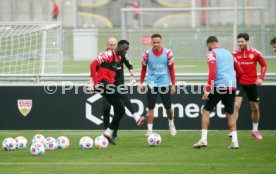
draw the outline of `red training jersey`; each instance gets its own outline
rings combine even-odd
[[[107,50],[103,52],[95,59],[94,59],[90,65],[90,70],[91,76],[94,82],[94,85],[97,85],[100,81],[104,80],[111,84],[114,84],[116,79],[115,80],[116,73],[121,72],[121,67],[120,58],[116,53],[114,50]],[[115,59],[112,58],[114,57]]]
[[[57,3],[55,2],[54,1],[53,7],[52,14],[59,14],[59,8]]]
[[[265,74],[267,69],[267,65],[261,53],[256,49],[247,47],[248,48],[242,49],[238,49],[236,50],[232,53],[233,55],[239,63],[243,70],[243,74],[241,78],[238,82],[241,84],[255,84],[257,80],[257,62],[260,64],[261,68],[261,70],[259,78],[263,80],[264,80]]]

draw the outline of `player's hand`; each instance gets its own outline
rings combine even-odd
[[[202,97],[202,100],[206,101],[204,100],[209,100],[208,95],[209,97],[209,93],[207,92],[206,91]]]
[[[254,83],[258,86],[262,85],[262,79],[257,79],[256,83]]]
[[[99,83],[95,84],[94,83],[94,88],[95,90],[99,89],[100,85]]]
[[[139,88],[139,92],[142,93],[145,91],[145,86],[144,88],[143,84],[140,84]]]
[[[171,94],[175,94],[176,93],[176,89],[175,85],[172,85],[171,88]]]
[[[87,85],[87,89],[88,91],[92,91],[93,87],[93,83],[91,79],[89,79],[89,81]]]
[[[134,86],[136,84],[136,80],[135,80],[134,76],[131,76],[130,79],[130,85]]]

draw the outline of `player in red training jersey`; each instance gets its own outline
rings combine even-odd
[[[272,50],[276,53],[276,37],[274,37],[271,41]]]
[[[240,33],[237,37],[237,41],[240,48],[233,52],[233,55],[240,64],[243,70],[243,75],[238,82],[238,89],[236,93],[235,106],[235,116],[238,120],[238,114],[243,98],[244,94],[246,94],[249,101],[252,113],[251,114],[253,124],[252,135],[254,137],[258,140],[262,140],[262,136],[258,129],[259,122],[260,118],[259,103],[258,86],[260,86],[264,79],[267,68],[267,64],[262,55],[257,49],[249,47],[249,35],[246,33]],[[261,71],[259,76],[257,76],[257,63],[259,63],[261,67]],[[230,135],[231,137],[231,132]]]

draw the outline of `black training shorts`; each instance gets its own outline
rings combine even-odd
[[[214,108],[221,100],[224,105],[226,107],[224,108],[225,112],[230,113],[228,114],[233,114],[234,109],[235,95],[236,97],[235,91],[229,90],[221,90],[217,91],[215,88],[214,91],[211,92],[208,97],[209,99],[210,100],[206,100],[206,102],[204,106],[204,109],[211,112]]]
[[[155,87],[149,88],[151,87],[147,86],[147,98],[148,108],[150,109],[154,109],[157,100],[157,96],[159,95],[166,110],[171,108],[171,90],[169,86],[167,87]]]
[[[259,102],[258,87],[256,84],[248,84],[250,85],[244,84],[237,84],[237,88],[236,95],[238,97],[242,97],[246,94],[248,98],[249,101],[258,102]]]

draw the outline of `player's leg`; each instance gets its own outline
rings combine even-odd
[[[250,85],[246,86],[247,91],[247,95],[250,105],[251,109],[252,127],[253,127],[252,131],[252,135],[255,139],[260,140],[263,138],[261,134],[258,129],[259,122],[260,118],[259,103],[259,98],[257,85],[253,84],[255,85]]]
[[[136,122],[137,126],[139,126],[139,127],[143,125],[144,121],[144,117],[140,115],[136,112],[135,111],[131,102],[130,101],[129,95],[127,94],[121,94],[124,104],[126,107],[131,113]]]
[[[258,129],[259,122],[260,118],[259,103],[260,102],[250,101],[250,105],[252,114],[252,125],[253,127],[252,132],[252,136],[256,138],[258,140],[264,139],[263,138],[259,130]]]
[[[244,91],[240,84],[237,84],[237,90],[235,92],[236,96],[235,99],[234,108],[234,112],[233,116],[235,119],[237,123],[237,121],[239,116],[239,112],[243,99]],[[229,135],[229,137],[232,137],[232,132],[230,132]]]
[[[110,122],[110,114],[111,106],[107,99],[104,97],[103,98],[103,113],[104,129],[105,129],[109,126]]]
[[[224,111],[225,110],[228,123],[229,129],[231,133],[231,139],[232,137],[231,143],[229,147],[229,148],[233,149],[237,149],[239,148],[237,132],[237,128],[236,124],[237,120],[234,115],[234,111],[235,95],[236,97],[235,91],[227,91],[222,97],[222,103],[223,103],[225,107]]]
[[[216,91],[215,89],[214,92],[209,94],[209,100],[206,101],[203,108],[202,112],[201,125],[201,139],[195,144],[192,146],[195,148],[207,147],[207,140],[208,130],[210,119],[210,113],[217,104],[221,99],[220,93],[219,95]]]
[[[114,129],[118,127],[119,123],[125,112],[124,104],[123,103],[121,99],[121,98],[116,95],[112,94],[104,94],[104,96],[109,102],[113,107],[114,109],[114,116],[109,126],[105,131],[103,135],[108,139],[111,144],[115,144],[114,140],[112,139],[112,135],[114,131]]]
[[[173,111],[171,107],[171,92],[170,87],[161,87],[158,92],[161,98],[163,104],[166,110],[166,113],[168,118],[170,133],[173,136],[175,136],[177,132],[174,124]]]
[[[153,131],[154,114],[154,109],[156,102],[158,94],[158,92],[157,94],[158,88],[155,87],[151,88],[148,85],[147,94],[147,101],[148,107],[147,118],[146,116],[147,120],[147,126],[148,130],[146,134],[144,135],[146,136],[150,135]]]

